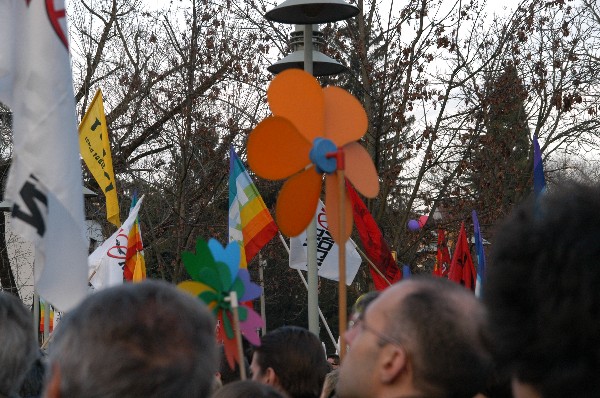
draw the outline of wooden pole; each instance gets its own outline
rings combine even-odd
[[[346,344],[344,335],[346,330],[347,322],[347,303],[346,280],[346,242],[338,242],[339,250],[339,311],[338,315],[339,321],[339,333],[340,343],[339,350],[340,360],[343,360],[346,352]],[[343,151],[339,148],[338,153],[338,167],[337,172],[339,187],[339,230],[342,234],[346,227],[345,216],[345,195],[346,191],[344,167]]]
[[[237,293],[234,291],[230,291],[229,297],[231,304],[233,316],[234,326],[234,330],[238,351],[239,360],[240,376],[241,380],[246,380],[246,371],[244,363],[244,358],[240,325],[238,309],[239,305],[238,302]]]

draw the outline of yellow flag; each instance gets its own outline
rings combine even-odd
[[[102,94],[99,89],[93,99],[86,113],[79,126],[79,138],[80,150],[82,157],[93,176],[103,191],[106,197],[107,217],[108,221],[118,227],[121,226],[116,186],[113,169],[109,138],[106,123],[102,98]]]

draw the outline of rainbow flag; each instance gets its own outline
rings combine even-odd
[[[240,266],[246,268],[248,263],[277,233],[278,229],[255,185],[252,181],[245,167],[232,147],[230,151],[229,198],[229,242],[238,241],[244,250],[241,251],[242,255]]]
[[[131,282],[139,282],[146,278],[146,270],[143,249],[143,244],[141,235],[141,231],[139,223],[139,217],[136,218],[129,232],[128,238],[125,267],[124,268],[124,279]],[[132,200],[131,207],[132,209],[137,203],[137,193],[134,193]]]

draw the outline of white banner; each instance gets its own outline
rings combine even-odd
[[[100,289],[124,283],[123,282],[123,269],[125,264],[129,232],[138,215],[144,196],[142,196],[134,207],[130,212],[128,217],[118,230],[88,257],[89,276],[93,276],[90,282],[95,289]]]
[[[87,294],[86,271],[87,243],[85,232],[81,168],[79,154],[78,133],[68,43],[64,0],[35,1],[15,0],[1,0],[0,8],[0,100],[10,108],[14,114],[12,163],[6,186],[6,200],[13,204],[11,221],[14,231],[35,244],[35,281],[37,293],[62,311],[67,311],[79,303]]]
[[[324,204],[320,200],[317,210],[317,253],[318,275],[331,280],[339,281],[339,269],[338,265],[339,249],[329,232]],[[289,263],[291,268],[307,271],[307,253],[306,230],[299,235],[290,239],[290,250]],[[355,248],[353,242],[349,239],[346,243],[346,284],[350,285],[353,281],[357,273],[362,260],[359,254]]]

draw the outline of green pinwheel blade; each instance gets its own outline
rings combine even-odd
[[[202,240],[203,239],[198,239],[196,243],[196,255],[198,259],[202,266],[206,266],[214,264],[214,258],[212,254],[206,241]]]
[[[190,252],[185,251],[181,253],[182,260],[184,264],[185,268],[190,276],[193,280],[197,280],[199,276],[200,270],[202,266],[200,261],[198,260],[197,256]]]
[[[223,286],[223,291],[226,292],[230,291],[231,280],[232,280],[231,274],[229,268],[226,263],[220,262],[216,262],[215,265],[216,272],[218,273],[221,283],[222,288]]]
[[[218,292],[223,291],[223,286],[221,282],[221,279],[217,271],[214,267],[208,266],[200,269],[198,281],[203,283],[211,287]]]
[[[225,331],[228,338],[233,339],[234,337],[234,332],[229,313],[224,313],[223,316],[223,326]]]
[[[240,322],[242,322],[246,320],[248,315],[248,310],[246,307],[242,306],[241,305],[238,309],[238,314]]]
[[[232,285],[230,291],[235,291],[237,294],[238,299],[242,298],[244,295],[245,291],[245,287],[243,281],[238,277],[237,276]]]

